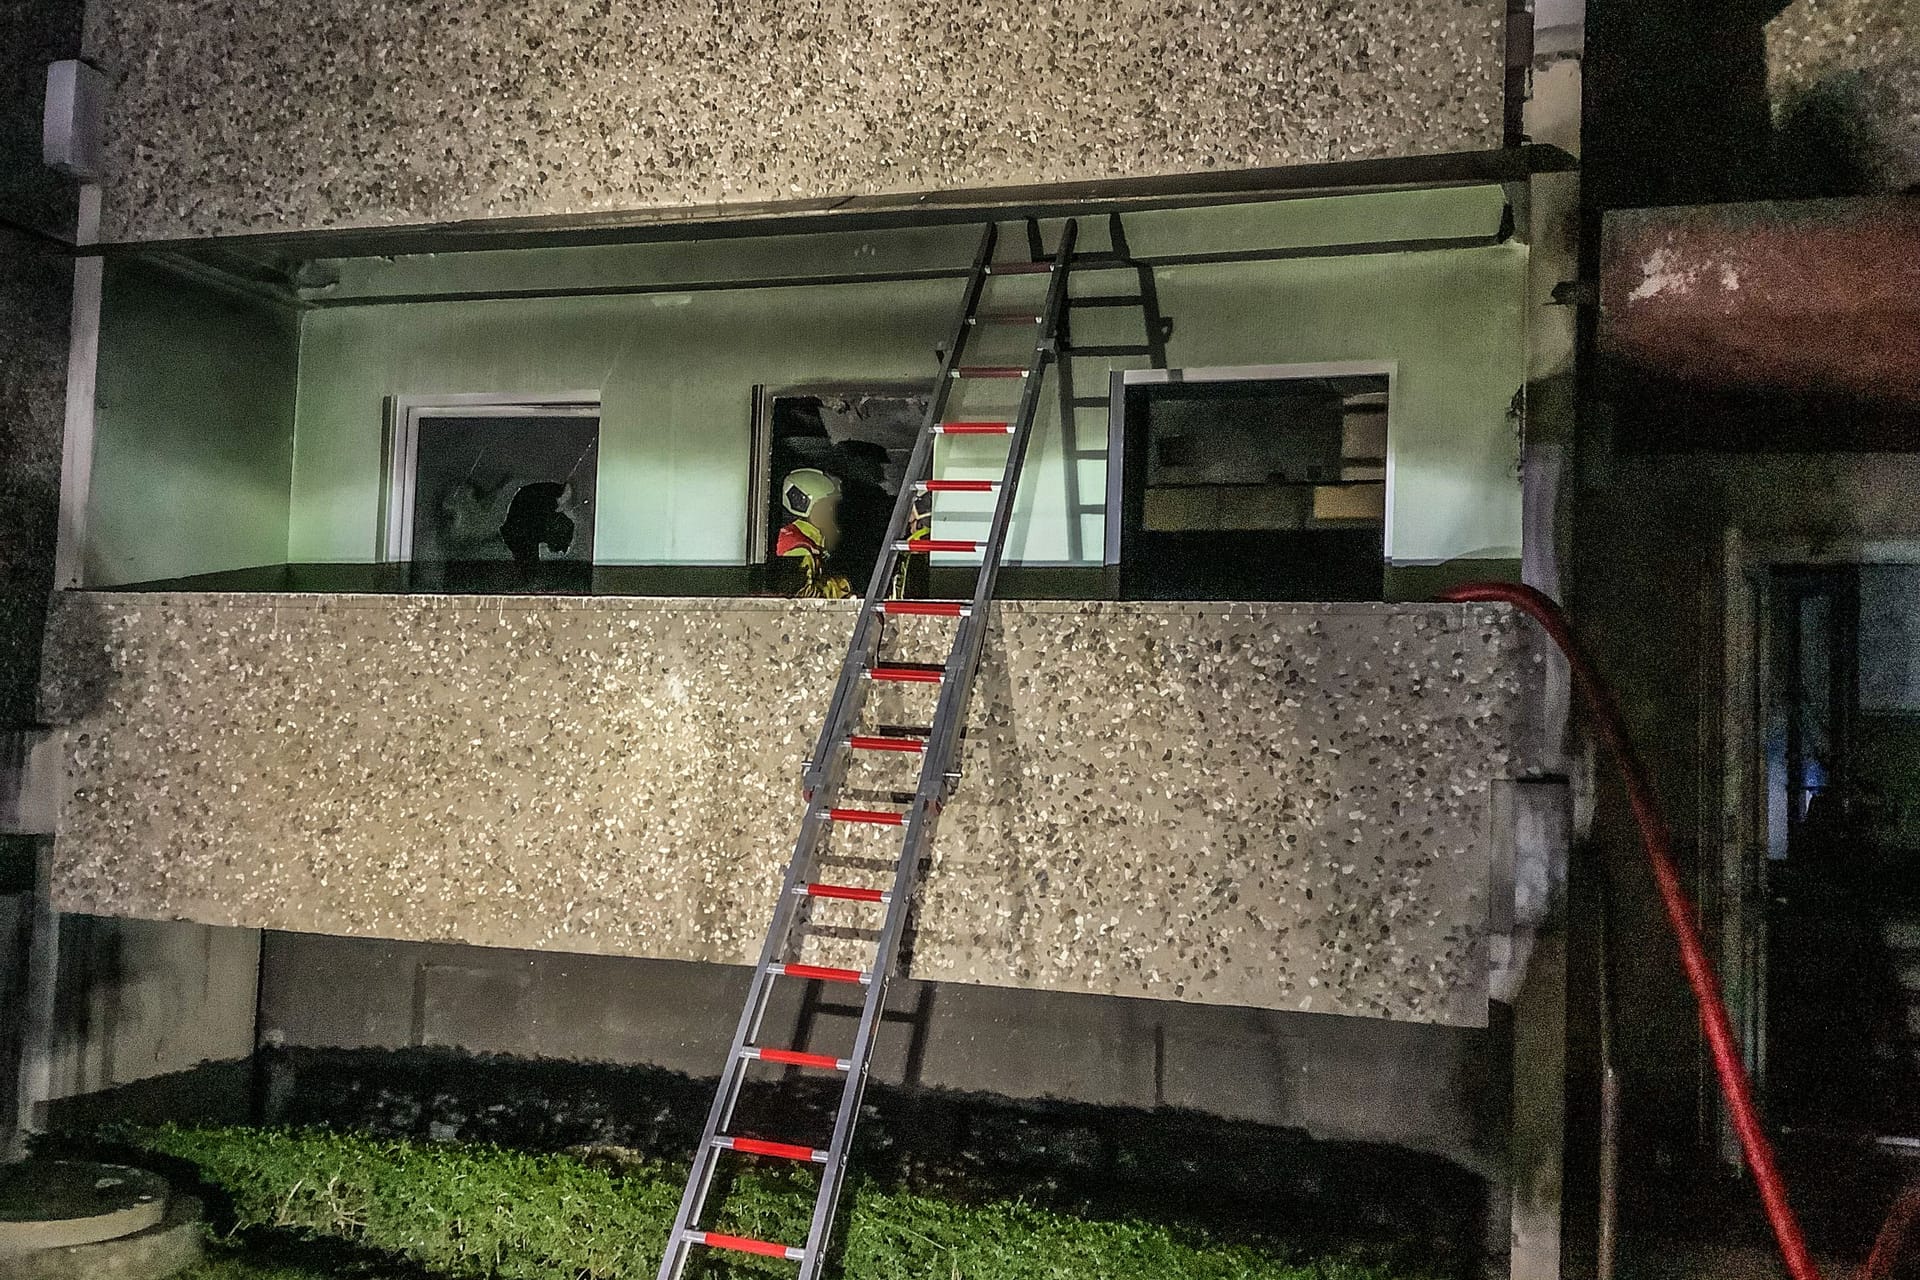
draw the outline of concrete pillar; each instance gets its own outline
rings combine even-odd
[[[1547,677],[1529,729],[1530,755],[1542,776],[1513,788],[1514,882],[1512,949],[1502,998],[1513,1007],[1513,1074],[1510,1135],[1511,1227],[1509,1266],[1512,1280],[1557,1280],[1562,1271],[1562,1196],[1566,1126],[1567,951],[1565,929],[1566,867],[1572,840],[1575,785],[1566,780],[1581,771],[1571,741],[1572,689],[1567,667],[1543,640]],[[1527,183],[1522,231],[1529,244],[1527,385],[1523,458],[1523,580],[1552,596],[1562,599],[1570,538],[1579,316],[1559,287],[1579,280],[1581,217],[1578,173],[1537,174]],[[1523,127],[1529,140],[1580,155],[1584,0],[1543,0],[1535,6],[1536,39]]]

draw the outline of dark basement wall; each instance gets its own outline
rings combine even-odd
[[[1039,1123],[1062,1109],[1139,1134],[1176,1122],[1224,1133],[1259,1125],[1310,1165],[1341,1144],[1362,1144],[1439,1159],[1421,1165],[1439,1184],[1464,1179],[1483,1187],[1487,1207],[1502,1203],[1510,1033],[1502,1010],[1487,1029],[1459,1029],[1346,1017],[906,981],[896,984],[872,1076],[890,1114],[914,1105],[1000,1116],[1015,1102]],[[593,1095],[594,1071],[616,1065],[655,1068],[693,1084],[657,1084],[670,1111],[704,1106],[744,998],[749,971],[739,967],[267,932],[263,937],[259,1016],[266,1108],[291,1119],[323,1119],[332,1107],[358,1123],[377,1122],[401,1105],[427,1135],[646,1145],[648,1139],[606,1119],[635,1100]],[[826,996],[816,1007],[790,987],[769,1013],[761,1040],[825,1050],[847,1043],[858,1011]],[[443,1060],[428,1087],[408,1082],[420,1059],[400,1051],[433,1049],[554,1064],[552,1073],[519,1075],[502,1062]],[[502,1096],[479,1098],[502,1075],[527,1082]],[[1506,1217],[1486,1213],[1503,1249]],[[698,1124],[697,1110],[673,1125]]]

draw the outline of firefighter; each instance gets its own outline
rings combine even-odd
[[[806,598],[842,599],[852,595],[848,578],[831,571],[829,560],[840,540],[839,509],[842,490],[837,479],[816,468],[803,468],[790,472],[782,484],[782,505],[792,519],[780,529],[775,543],[776,563],[790,595]]]
[[[896,600],[926,595],[927,559],[923,556],[903,556],[897,561],[888,598]],[[930,494],[918,494],[913,500],[909,515],[907,537],[909,541],[930,538],[932,514]]]

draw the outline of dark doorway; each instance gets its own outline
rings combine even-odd
[[[1767,708],[1767,1089],[1776,1120],[1795,1128],[1860,1137],[1920,1137],[1920,859],[1920,565],[1849,565],[1777,569],[1772,580]]]

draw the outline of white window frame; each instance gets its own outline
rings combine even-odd
[[[1124,435],[1126,391],[1129,386],[1194,382],[1303,380],[1363,376],[1385,376],[1387,383],[1387,430],[1383,542],[1383,561],[1393,565],[1393,535],[1396,485],[1393,416],[1396,398],[1397,360],[1279,364],[1115,371],[1110,378],[1106,529],[1104,563],[1110,567],[1120,564],[1121,519],[1124,500]]]
[[[420,420],[429,417],[506,417],[599,418],[603,415],[599,390],[542,394],[470,393],[389,396],[386,408],[385,484],[383,488],[380,518],[380,559],[385,562],[411,561]],[[598,502],[594,503],[597,533]]]

